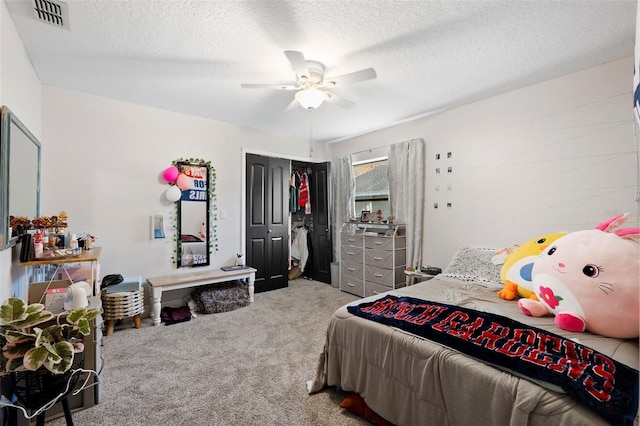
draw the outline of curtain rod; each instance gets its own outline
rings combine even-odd
[[[367,152],[371,152],[375,150],[386,148],[387,148],[391,145],[389,144],[374,148],[369,148],[359,151],[348,154],[351,155],[355,155]]]

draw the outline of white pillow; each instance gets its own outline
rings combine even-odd
[[[492,260],[500,249],[469,247],[464,246],[459,248],[451,261],[440,276],[451,278],[467,282],[473,282],[489,287],[503,288],[503,284],[500,279],[501,264],[495,264]]]

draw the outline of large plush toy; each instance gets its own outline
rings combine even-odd
[[[552,242],[567,234],[565,233],[554,233],[540,236],[529,241],[520,246],[506,257],[500,273],[500,278],[505,287],[498,292],[499,297],[506,300],[513,300],[515,296],[537,300],[536,294],[532,292],[532,272],[533,266],[542,251],[546,249]]]
[[[639,311],[640,263],[640,244],[632,239],[640,237],[640,228],[628,228],[611,231],[628,219],[628,213],[616,216],[599,225],[595,229],[572,232],[558,239],[542,253],[533,268],[533,288],[540,301],[520,299],[517,304],[526,315],[541,316],[550,312],[555,314],[555,323],[562,329],[574,332],[587,331],[608,337],[625,338],[639,337],[640,317]]]

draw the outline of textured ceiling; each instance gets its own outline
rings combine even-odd
[[[5,0],[39,79],[43,84],[241,125],[265,131],[328,142],[382,128],[415,117],[426,115],[634,54],[636,1],[432,1],[384,0],[316,1],[293,0],[131,1],[96,0],[68,1],[69,27],[65,30],[36,20],[32,0]],[[307,59],[323,63],[326,76],[336,76],[373,66],[378,78],[331,89],[335,94],[357,103],[350,111],[326,102],[312,113],[300,107],[285,112],[296,92],[261,89],[242,89],[241,83],[295,84],[296,78],[284,50],[302,51]]]

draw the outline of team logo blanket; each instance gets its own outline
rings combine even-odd
[[[389,295],[376,300],[348,307],[350,313],[367,319],[388,325],[436,342],[491,364],[510,369],[530,378],[544,381],[559,387],[611,423],[621,425],[632,424],[638,409],[638,371],[614,360],[609,357],[581,344],[544,330],[532,327],[503,316],[481,312],[466,308],[407,297],[397,297]]]

